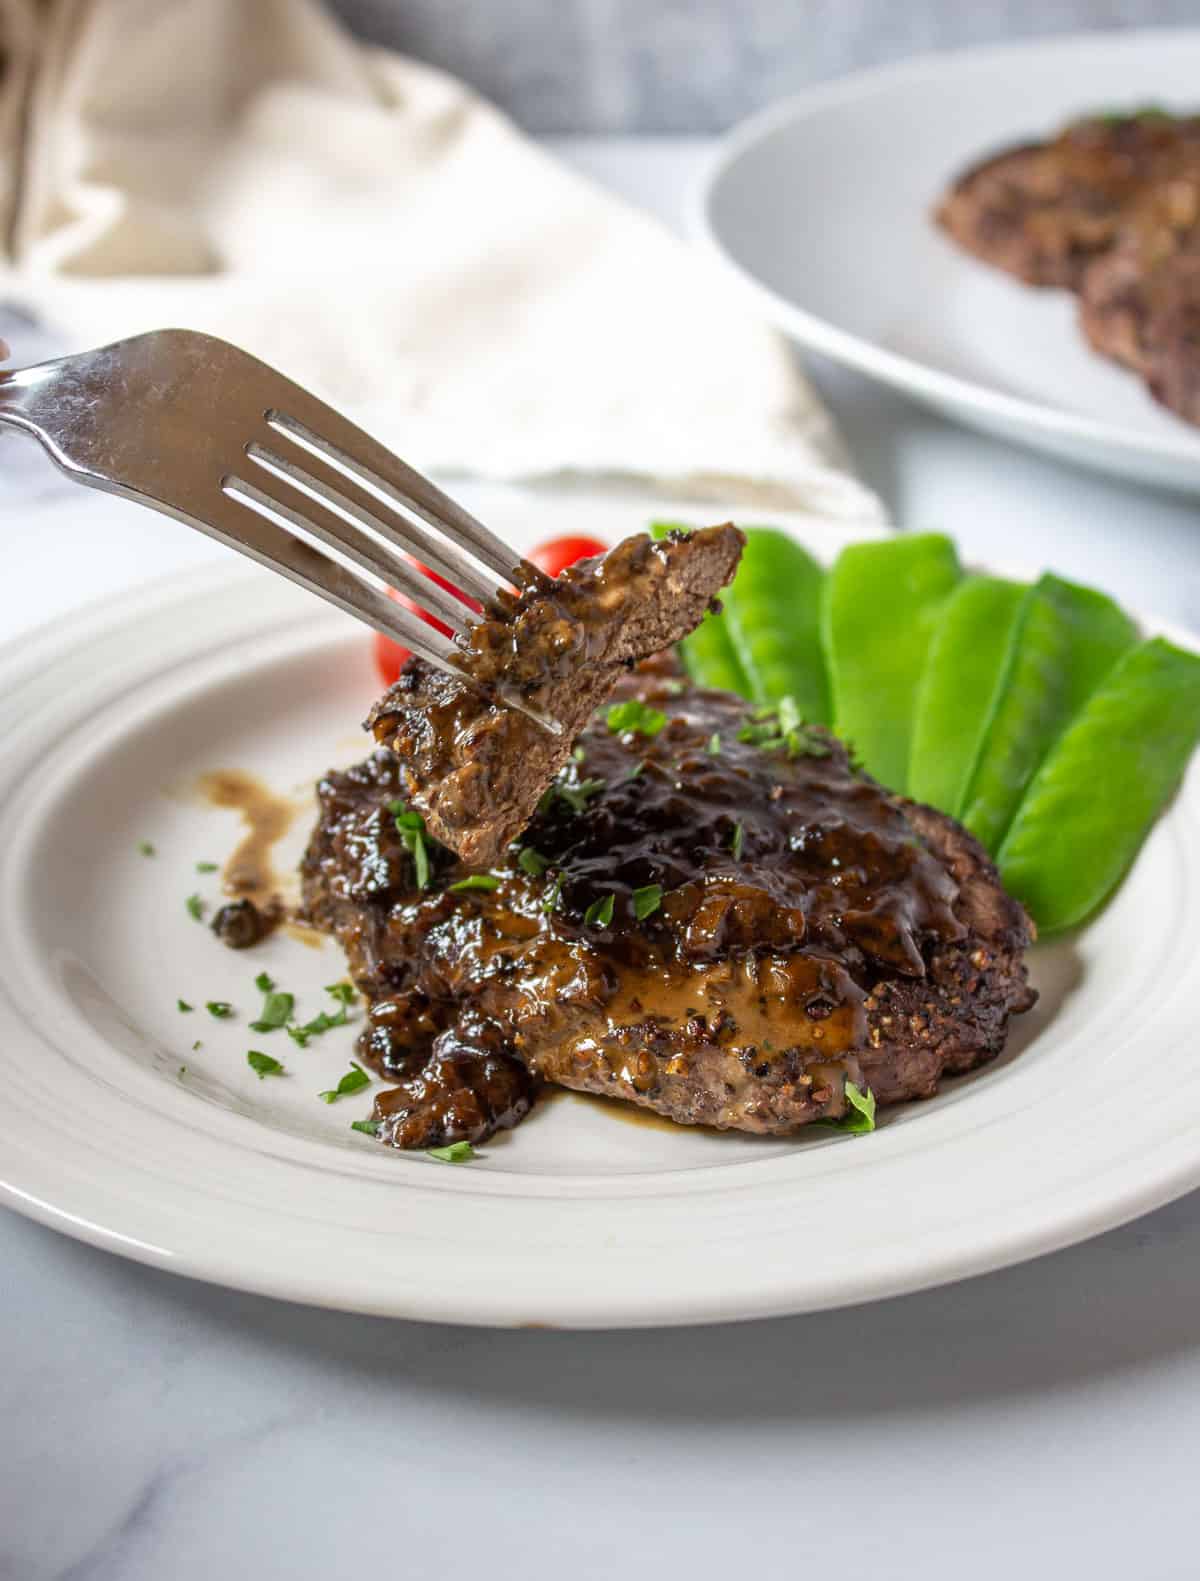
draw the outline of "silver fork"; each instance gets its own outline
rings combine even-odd
[[[299,535],[315,538],[385,584],[403,591],[460,637],[479,616],[404,559],[405,550],[491,610],[522,558],[446,494],[333,409],[254,357],[219,339],[186,330],[163,330],[24,369],[0,371],[0,422],[33,434],[68,478],[162,511],[262,563],[442,668],[456,674],[456,644],[384,594],[381,587]]]

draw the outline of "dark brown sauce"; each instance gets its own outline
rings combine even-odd
[[[253,776],[237,770],[220,770],[203,774],[197,783],[200,794],[213,805],[239,811],[247,831],[225,864],[222,875],[225,892],[236,898],[247,898],[260,903],[276,897],[281,887],[271,861],[273,847],[287,833],[299,810],[293,802],[276,794]]]
[[[295,940],[309,948],[318,950],[323,948],[326,942],[326,935],[301,921],[291,918],[283,922],[282,931]]]
[[[537,1103],[543,1104],[553,1095],[569,1096],[574,1102],[585,1105],[611,1119],[627,1125],[678,1135],[685,1130],[698,1131],[708,1135],[720,1134],[713,1127],[699,1126],[683,1126],[675,1121],[652,1110],[624,1100],[607,1098],[601,1095],[546,1086],[539,1091]]]

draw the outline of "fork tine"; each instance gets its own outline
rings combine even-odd
[[[403,515],[391,501],[382,500],[365,489],[352,477],[334,467],[322,453],[298,443],[290,443],[296,436],[272,424],[273,434],[290,442],[273,451],[253,443],[246,451],[256,460],[285,472],[296,482],[303,476],[305,484],[338,509],[348,511],[355,521],[417,557],[422,563],[486,606],[494,605],[500,584],[490,570],[485,570],[457,546]],[[460,604],[458,623],[462,619]]]
[[[392,587],[403,590],[455,632],[463,632],[476,618],[475,612],[383,542],[358,530],[357,526],[387,530],[374,514],[359,507],[353,500],[254,442],[245,453],[271,475],[272,484],[267,493],[275,509],[302,531],[310,532]],[[339,512],[344,512],[352,521],[343,520]]]
[[[266,413],[268,424],[350,472],[394,502],[416,513],[429,525],[470,546],[472,552],[507,584],[520,562],[520,557],[452,498],[347,419],[304,391],[294,414],[275,409]]]
[[[407,647],[432,664],[462,680],[457,647],[428,624],[386,596],[371,583],[261,513],[258,503],[230,492],[223,485],[206,507],[203,518],[183,517],[191,525],[271,569],[279,572],[300,586]],[[146,496],[134,496],[147,503]]]

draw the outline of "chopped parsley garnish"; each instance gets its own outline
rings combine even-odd
[[[418,812],[410,808],[401,800],[393,800],[386,805],[394,818],[395,826],[405,847],[413,859],[417,886],[422,890],[428,887],[430,879],[430,864],[424,819]]]
[[[273,1031],[285,1026],[291,1017],[294,1009],[294,994],[272,990],[266,993],[263,1007],[258,1019],[250,1024],[252,1030],[262,1033]]]
[[[458,1141],[446,1146],[426,1150],[429,1157],[443,1163],[454,1164],[466,1162],[479,1156],[469,1141]]]
[[[709,737],[706,747],[707,754],[714,757],[720,755],[722,748],[720,733],[715,733]]]
[[[633,765],[626,777],[629,781],[637,779],[643,772],[646,766],[645,759]]]
[[[218,864],[210,861],[200,861],[195,864],[196,873],[211,873],[218,870]]]
[[[191,894],[186,901],[186,909],[193,919],[199,921],[203,920],[204,902],[198,894]]]
[[[665,713],[635,699],[613,704],[608,708],[606,717],[609,730],[616,734],[634,732],[647,736],[657,735],[667,723],[667,717]]]
[[[379,1136],[380,1122],[373,1119],[368,1119],[351,1122],[351,1129],[373,1137]]]
[[[321,1035],[329,1030],[346,1024],[348,1019],[345,1005],[338,1012],[332,1015],[322,1012],[306,1023],[288,1025],[286,1029],[289,1036],[301,1047],[306,1047],[308,1042],[312,1037]]]
[[[542,909],[549,913],[554,911],[558,905],[564,880],[564,874],[560,872],[557,876],[542,902]]]
[[[192,1047],[192,1051],[198,1051],[202,1046],[202,1042],[198,1039],[194,1041]]]
[[[632,895],[634,913],[637,920],[642,921],[660,908],[662,900],[663,890],[661,885],[656,884],[634,889]]]
[[[585,808],[589,799],[604,788],[605,782],[598,778],[588,778],[573,784],[557,781],[550,786],[542,801],[547,807],[556,797],[567,804],[574,813],[581,813]],[[546,810],[540,802],[539,809]]]
[[[185,1013],[193,1011],[194,1006],[180,998],[177,1001],[177,1008],[179,1012]]]
[[[291,1024],[286,1027],[289,1037],[301,1047],[306,1047],[312,1037],[321,1035],[331,1029],[348,1024],[348,1006],[356,1000],[358,994],[351,984],[342,982],[326,986],[326,992],[339,1002],[340,1008],[336,1013],[321,1012],[305,1024]]]
[[[255,986],[261,993],[266,994],[270,993],[275,987],[275,983],[266,972],[261,972],[255,979]]]
[[[138,843],[138,849],[140,854],[144,857],[150,858],[156,856],[156,848],[151,842],[143,840]]]
[[[613,920],[615,900],[611,892],[591,903],[585,912],[584,917],[584,925],[607,928]]]
[[[830,746],[818,730],[801,719],[795,699],[790,695],[784,697],[777,706],[756,709],[739,731],[737,739],[767,751],[784,750],[789,758],[804,756],[825,757],[830,755]]]
[[[519,869],[533,877],[539,877],[543,875],[548,865],[547,860],[533,848],[527,846],[520,849],[517,860]]]
[[[847,1112],[839,1118],[816,1122],[852,1134],[866,1134],[876,1129],[876,1099],[870,1089],[861,1090],[847,1078],[844,1084],[844,1093],[847,1103]]]
[[[489,874],[471,874],[448,886],[450,891],[455,892],[478,891],[493,891],[499,888],[500,881],[496,876]]]
[[[731,850],[735,861],[740,861],[742,856],[744,843],[744,827],[740,821],[735,824],[731,840]]]
[[[234,1008],[231,1003],[222,1001],[206,1001],[206,1008],[213,1017],[219,1019],[224,1019],[232,1017],[234,1013]]]
[[[323,1091],[318,1096],[327,1104],[335,1102],[338,1098],[355,1093],[370,1084],[370,1078],[361,1066],[351,1060],[351,1068],[339,1081],[335,1089]]]
[[[249,1050],[246,1056],[248,1065],[256,1072],[260,1080],[269,1075],[282,1075],[286,1073],[280,1061],[267,1054],[253,1050]]]

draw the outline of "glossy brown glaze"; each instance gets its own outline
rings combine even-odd
[[[657,735],[615,734],[595,719],[520,840],[489,869],[496,888],[455,892],[451,887],[471,871],[443,847],[431,850],[431,884],[422,894],[387,804],[403,791],[401,765],[386,753],[320,784],[322,815],[304,863],[306,905],[315,922],[339,935],[371,1008],[360,1046],[363,1060],[401,1083],[376,1106],[383,1139],[410,1146],[483,1136],[526,1112],[536,1078],[631,1101],[681,1122],[777,1133],[846,1112],[845,1084],[892,1054],[880,1077],[897,1097],[930,1092],[948,1063],[962,1069],[999,1051],[1010,1012],[1030,1002],[1020,958],[1029,927],[970,837],[942,819],[960,845],[937,851],[940,823],[919,833],[904,804],[853,769],[842,746],[820,732],[806,732],[795,754],[739,738],[761,733],[740,699],[651,680],[638,695],[668,718]],[[656,886],[662,901],[639,920],[634,897]],[[890,1032],[893,988],[905,1006],[902,1034]],[[993,909],[973,905],[976,889]]]
[[[718,591],[732,579],[745,539],[738,529],[727,525],[671,535],[660,542],[643,535],[626,540],[601,559],[578,562],[553,581],[530,567],[519,595],[507,600],[502,617],[485,620],[472,629],[461,660],[471,685],[412,660],[367,721],[379,741],[396,752],[404,765],[405,790],[437,838],[473,863],[494,862],[525,826],[541,794],[567,760],[574,738],[635,662],[669,648],[699,624]],[[562,727],[556,736],[511,705],[513,701]]]
[[[211,927],[221,942],[234,949],[250,948],[269,935],[284,920],[285,910],[273,864],[273,847],[288,831],[298,810],[293,803],[277,795],[255,777],[237,770],[220,770],[203,774],[198,781],[198,792],[213,805],[238,811],[247,830],[222,869],[224,891],[233,898],[216,912]]]

